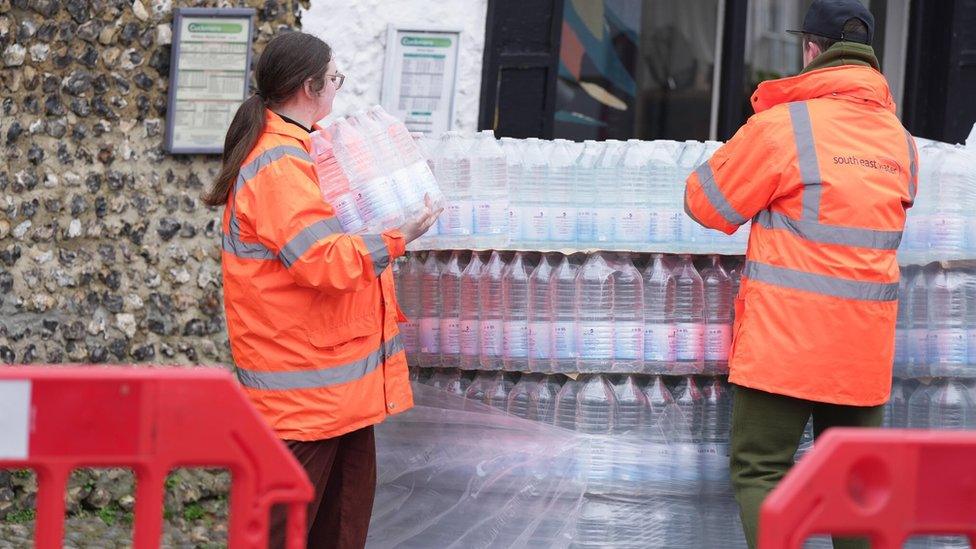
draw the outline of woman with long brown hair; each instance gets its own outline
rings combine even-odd
[[[403,318],[396,301],[390,262],[404,253],[405,245],[427,231],[439,214],[427,199],[424,210],[398,229],[372,234],[344,234],[332,207],[322,199],[313,166],[310,133],[331,111],[333,100],[345,77],[337,71],[329,45],[312,35],[291,31],[274,37],[267,45],[255,68],[257,91],[240,106],[226,135],[222,168],[203,201],[212,206],[225,205],[222,226],[222,263],[227,327],[238,377],[251,401],[305,468],[316,490],[308,515],[308,547],[364,547],[375,488],[375,449],[372,425],[413,406],[405,357],[396,323]],[[272,513],[271,545],[284,545],[284,514]]]

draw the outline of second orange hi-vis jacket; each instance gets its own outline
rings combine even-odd
[[[896,254],[907,215],[916,193],[918,165],[914,140],[898,120],[886,80],[876,69],[862,66],[838,66],[762,83],[751,99],[756,112],[733,137],[687,179],[685,212],[701,224],[730,234],[751,219],[752,224],[740,293],[736,298],[729,382],[768,392],[816,401],[846,405],[869,406],[885,403],[890,394],[899,276]]]
[[[409,409],[413,404],[404,352],[396,324],[401,315],[395,298],[391,261],[404,254],[405,240],[399,231],[358,235],[344,234],[331,206],[322,200],[314,170],[309,133],[266,109],[266,127],[256,146],[244,161],[224,212],[222,265],[227,326],[238,378],[254,405],[282,439],[304,441],[332,438],[382,421],[389,415]]]

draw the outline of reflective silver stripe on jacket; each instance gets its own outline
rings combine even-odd
[[[816,222],[819,221],[819,215],[822,187],[822,182],[808,107],[805,102],[792,102],[788,106],[792,124],[797,152],[798,164],[802,182],[804,186],[802,198],[802,219]]]
[[[743,276],[749,279],[773,285],[834,297],[849,299],[871,301],[895,301],[898,297],[898,283],[881,283],[850,280],[826,275],[810,273],[792,269],[762,263],[751,260],[747,260]]]
[[[285,267],[288,268],[310,248],[317,242],[322,239],[334,234],[342,233],[342,229],[341,225],[337,219],[333,217],[320,220],[308,226],[291,239],[280,251],[280,258]]]
[[[741,225],[748,220],[743,217],[733,208],[717,185],[714,179],[714,174],[707,160],[695,169],[696,170],[702,190],[713,208],[724,218],[727,223],[735,225]]]
[[[284,390],[324,388],[351,382],[361,379],[381,365],[388,358],[402,351],[403,346],[398,334],[361,359],[342,365],[322,369],[281,372],[262,372],[237,368],[236,373],[241,384],[249,388],[263,390]]]
[[[229,226],[230,232],[222,235],[222,244],[223,250],[240,258],[267,260],[275,260],[278,256],[272,251],[260,243],[246,243],[241,240],[239,223],[236,213],[236,200],[232,200]],[[285,156],[292,156],[308,162],[313,161],[306,151],[302,148],[290,145],[280,145],[263,152],[251,161],[240,168],[234,189],[234,196],[251,180],[255,178],[260,170],[275,161]]]
[[[856,247],[889,250],[897,250],[902,237],[902,231],[889,231],[837,226],[794,219],[780,213],[763,210],[756,217],[756,222],[768,229],[779,229],[786,230],[799,237],[808,241],[826,244],[835,244]]]
[[[381,235],[377,234],[364,234],[362,238],[366,246],[372,261],[374,269],[374,273],[378,278],[389,264],[390,259],[387,245]]]

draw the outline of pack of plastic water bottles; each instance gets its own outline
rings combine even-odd
[[[423,208],[425,194],[438,204],[443,202],[443,196],[421,150],[403,123],[387,113],[378,105],[366,111],[360,111],[312,134],[312,141],[316,170],[323,198],[333,207],[344,230],[351,233],[368,231],[376,232],[400,226],[410,215]]]
[[[460,368],[551,373],[598,372],[682,374],[726,374],[733,318],[733,296],[737,293],[742,261],[735,257],[704,256],[695,261],[691,255],[639,254],[617,252],[565,255],[557,253],[451,251],[414,253],[394,266],[400,305],[409,319],[399,327],[410,362],[425,367],[451,366]]]

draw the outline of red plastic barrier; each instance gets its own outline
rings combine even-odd
[[[955,534],[968,536],[972,545],[976,548],[976,432],[967,432],[840,428],[829,430],[817,441],[813,450],[801,460],[764,502],[760,512],[759,549],[801,548],[804,540],[814,534],[830,534],[870,538],[872,549],[900,549],[907,538],[914,535]]]
[[[33,468],[39,482],[35,543],[38,549],[61,547],[64,533],[65,489],[71,470],[81,467],[130,467],[137,478],[133,545],[138,548],[160,547],[163,512],[164,482],[171,469],[183,467],[217,467],[229,469],[232,481],[228,537],[229,547],[267,548],[269,509],[276,503],[288,503],[288,549],[305,547],[306,507],[312,496],[312,487],[303,469],[250,404],[229,372],[218,369],[59,367],[0,367],[0,468]]]

